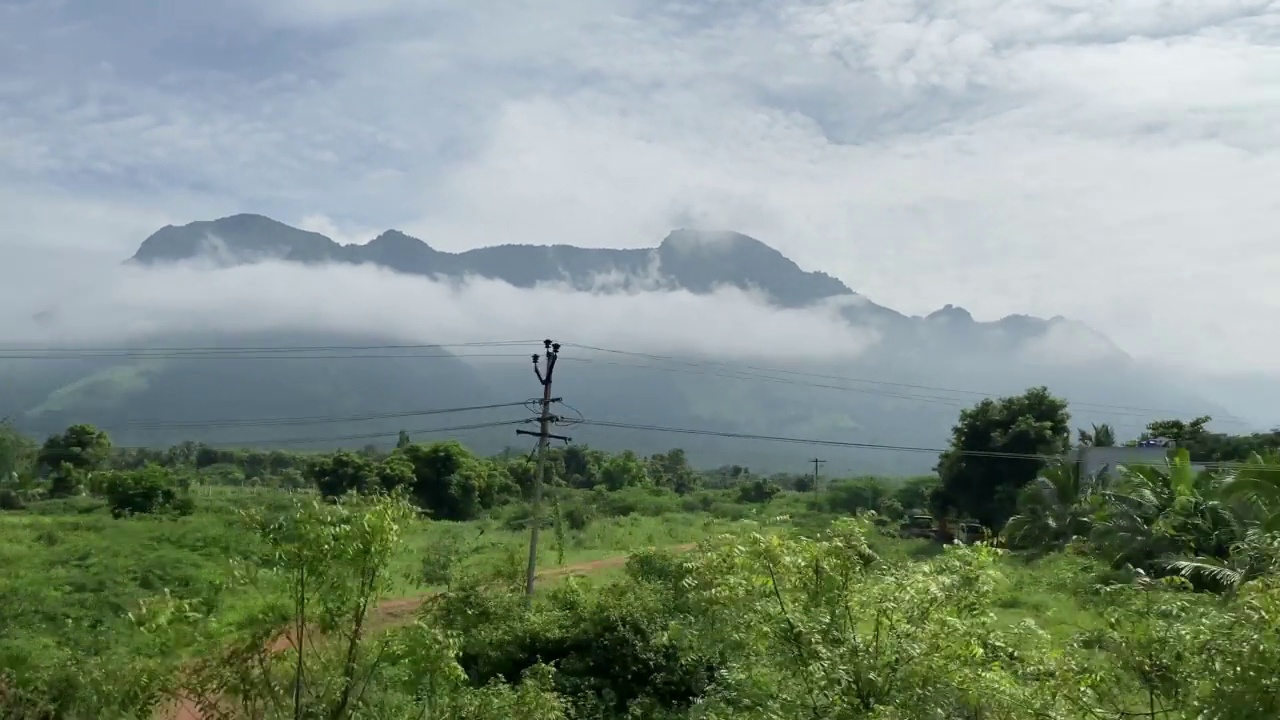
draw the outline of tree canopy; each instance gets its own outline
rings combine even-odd
[[[1015,512],[1018,491],[1037,476],[1045,462],[1038,457],[1061,454],[1069,444],[1071,431],[1066,401],[1053,395],[1044,387],[1036,387],[1016,396],[994,399],[985,399],[973,407],[961,411],[959,420],[952,430],[952,437],[947,450],[941,454],[937,469],[942,483],[932,498],[935,511],[945,515],[955,513],[971,517],[988,527],[998,528]]]

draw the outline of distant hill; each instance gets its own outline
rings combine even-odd
[[[779,307],[799,308],[835,298],[851,299],[842,311],[851,324],[878,329],[883,339],[856,363],[797,362],[780,368],[791,375],[711,365],[673,365],[632,358],[615,367],[578,348],[566,347],[555,391],[592,419],[766,435],[928,448],[942,445],[960,410],[982,398],[978,391],[1005,394],[1042,384],[1078,403],[1072,410],[1078,424],[1108,420],[1124,434],[1174,410],[1226,412],[1135,362],[1100,333],[1068,319],[1013,315],[994,322],[978,322],[965,309],[949,305],[925,317],[904,315],[866,299],[829,274],[804,270],[769,245],[739,233],[676,230],[650,249],[591,249],[568,246],[503,245],[456,253],[439,252],[422,241],[391,229],[363,245],[344,245],[256,214],[162,228],[144,240],[129,262],[152,267],[202,258],[224,267],[276,260],[306,264],[373,264],[406,274],[451,278],[486,277],[526,289],[548,282],[592,292],[638,292],[680,288],[701,295],[722,286],[754,289]],[[327,444],[363,445],[370,435],[413,429],[528,417],[523,408],[431,417],[406,415],[418,410],[479,405],[532,397],[537,391],[524,347],[509,359],[474,360],[431,348],[402,353],[419,357],[300,357],[202,360],[172,356],[0,362],[0,417],[8,413],[33,432],[49,432],[75,421],[103,424],[122,444],[165,444],[186,439],[214,441],[335,438]],[[567,433],[590,444],[652,452],[680,445],[700,464],[740,463],[759,470],[798,469],[816,450],[810,446],[578,426]],[[388,338],[309,332],[214,336],[194,331],[187,337],[155,337],[144,343],[154,347],[321,347],[387,344]],[[929,453],[848,448],[819,448],[832,472],[926,472],[936,459]],[[462,439],[490,452],[517,441],[510,426],[465,432]],[[370,416],[381,417],[305,425],[280,418]],[[1063,363],[1062,347],[1088,349],[1080,359]]]

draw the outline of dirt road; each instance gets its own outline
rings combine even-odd
[[[418,596],[386,600],[378,605],[371,613],[368,622],[370,628],[383,629],[409,623],[422,604],[436,594],[427,593]],[[625,566],[629,554],[561,566],[540,572],[538,577],[545,579],[573,576],[583,576]],[[191,701],[184,701],[176,707],[163,710],[157,715],[157,720],[204,720],[198,708]],[[271,643],[271,651],[281,652],[291,647],[292,638],[284,632]],[[685,552],[693,548],[693,543],[665,548],[674,552]]]

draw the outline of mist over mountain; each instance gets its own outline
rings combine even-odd
[[[126,266],[139,284],[185,272],[177,286],[130,299],[134,320],[113,342],[128,348],[207,348],[203,355],[157,350],[138,358],[103,354],[0,360],[0,413],[41,434],[79,421],[101,424],[122,444],[166,444],[188,439],[225,443],[289,441],[308,447],[394,442],[394,433],[529,418],[525,408],[498,408],[430,417],[423,410],[508,403],[538,394],[528,357],[541,343],[495,348],[427,348],[422,345],[457,342],[460,327],[493,340],[552,336],[565,344],[554,391],[590,420],[925,449],[942,447],[959,411],[989,394],[1011,394],[1039,384],[1071,400],[1076,425],[1109,421],[1122,437],[1136,435],[1150,419],[1208,414],[1230,422],[1230,413],[1161,371],[1139,365],[1107,337],[1074,320],[1016,315],[985,323],[951,304],[920,318],[878,305],[828,274],[803,269],[766,243],[739,233],[675,230],[649,249],[608,249],[512,243],[449,254],[396,230],[388,230],[365,244],[342,244],[257,214],[165,227],[144,240]],[[929,452],[807,445],[581,426],[564,430],[578,442],[648,452],[683,446],[701,464],[742,463],[760,471],[797,470],[816,452],[829,461],[828,472],[905,473],[928,471],[936,458]],[[449,431],[483,452],[521,445],[510,426]],[[391,301],[388,286],[441,289],[430,303]],[[553,301],[558,316],[541,328],[530,306]],[[40,320],[46,326],[74,322],[76,311],[51,309]],[[47,343],[75,347],[80,329],[48,333]],[[502,296],[494,314],[478,314],[474,306]],[[258,352],[217,353],[217,349],[258,348]],[[306,279],[316,279],[321,289],[303,290]],[[360,314],[337,312],[364,303]]]

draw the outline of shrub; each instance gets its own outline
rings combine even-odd
[[[138,470],[113,472],[104,482],[104,493],[113,516],[118,518],[136,514],[154,514],[167,512],[181,515],[190,514],[193,509],[193,504],[188,495],[180,495],[167,471],[158,466],[150,465]]]
[[[741,502],[758,503],[765,503],[771,500],[781,492],[781,488],[773,482],[763,479],[757,479],[742,486],[739,490],[738,497]]]

